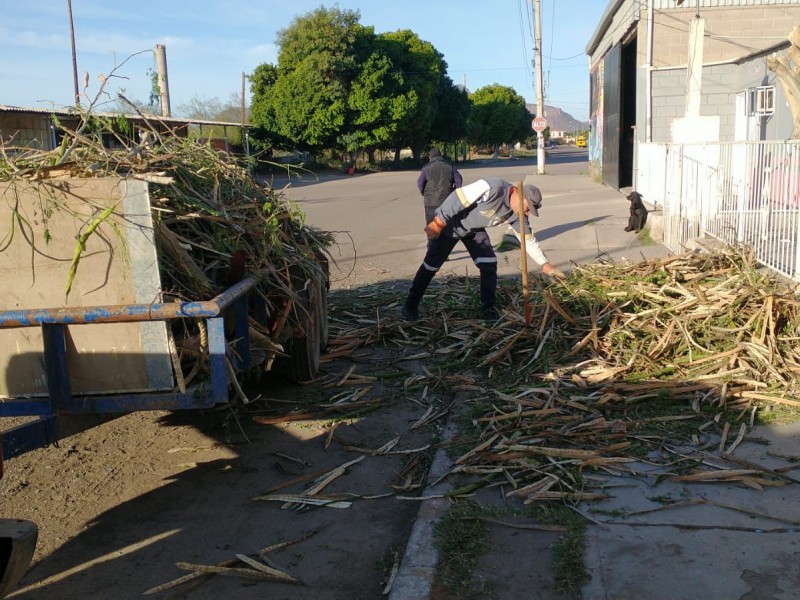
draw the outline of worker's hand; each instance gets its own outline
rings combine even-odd
[[[446,226],[446,222],[437,215],[425,228],[426,236],[428,240],[433,240],[438,238],[443,230]]]
[[[556,267],[554,267],[551,263],[547,262],[542,267],[542,272],[546,275],[551,276],[558,279],[565,279],[566,277],[565,273]]]

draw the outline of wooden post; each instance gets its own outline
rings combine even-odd
[[[171,117],[171,112],[169,90],[166,50],[165,46],[161,44],[156,44],[155,49],[156,62],[158,77],[158,83],[161,107],[161,116],[166,117]]]
[[[525,210],[524,184],[521,180],[517,185],[517,190],[519,217],[520,251],[521,250],[520,265],[521,271],[524,306],[525,326],[531,326],[531,312],[529,299],[530,297],[528,282],[527,257],[525,232],[524,228]]]

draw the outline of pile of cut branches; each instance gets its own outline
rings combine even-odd
[[[57,186],[60,179],[114,177],[142,179],[148,182],[164,302],[173,299],[196,301],[209,300],[248,274],[258,274],[264,284],[259,290],[271,290],[266,296],[267,305],[272,314],[282,313],[288,299],[296,299],[296,283],[321,269],[331,240],[330,235],[306,225],[302,212],[279,191],[258,183],[243,164],[230,155],[219,152],[211,146],[186,137],[155,117],[140,115],[148,129],[136,131],[124,117],[105,116],[86,112],[80,114],[74,131],[61,124],[63,135],[60,147],[49,151],[24,147],[0,146],[0,181],[8,181],[13,185],[32,181]],[[92,234],[93,228],[85,222],[78,227],[86,236]],[[86,240],[81,238],[74,263],[76,267]],[[109,209],[94,218],[93,224],[102,221],[114,209]],[[66,286],[69,291],[76,268],[72,268]],[[263,330],[268,337],[275,332]]]
[[[456,442],[471,447],[458,458],[453,472],[477,476],[480,481],[456,491],[468,493],[484,485],[512,485],[514,494],[526,501],[561,499],[572,501],[601,499],[604,494],[593,491],[587,471],[642,475],[640,460],[647,459],[658,476],[688,482],[732,481],[756,489],[794,481],[782,473],[743,463],[732,455],[763,411],[784,410],[793,415],[800,406],[800,347],[800,306],[794,287],[757,269],[751,254],[740,247],[709,254],[693,253],[634,264],[607,263],[576,267],[564,282],[537,280],[532,295],[532,327],[525,327],[519,282],[503,282],[499,296],[505,310],[499,322],[489,324],[476,320],[463,308],[471,305],[470,282],[457,278],[439,281],[432,317],[413,324],[377,317],[373,326],[362,318],[331,341],[331,356],[347,356],[363,344],[380,342],[426,362],[426,375],[415,378],[415,385],[462,392],[472,406],[473,438]],[[454,373],[465,378],[454,386]],[[377,307],[387,299],[377,297]]]
[[[274,275],[272,283],[289,291],[287,271],[289,264],[311,270],[313,261],[330,241],[327,235],[303,224],[303,214],[278,191],[257,183],[244,166],[210,146],[178,135],[176,131],[160,134],[154,123],[135,145],[123,133],[131,127],[121,118],[110,118],[86,114],[75,131],[66,129],[61,146],[53,151],[4,147],[0,161],[0,181],[39,180],[68,177],[133,177],[148,180],[165,291],[178,297],[200,300],[209,299],[226,285],[232,260],[239,252],[246,257],[248,271],[266,271]],[[103,143],[104,136],[115,139],[115,149],[109,149]]]

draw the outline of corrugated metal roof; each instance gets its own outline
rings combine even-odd
[[[732,7],[755,6],[776,5],[796,5],[800,4],[800,0],[699,0],[699,8]],[[658,10],[694,8],[698,6],[698,0],[684,0],[682,6],[676,8],[676,0],[651,0],[655,9]]]
[[[241,123],[184,118],[164,117],[156,115],[145,115],[146,118],[172,124],[192,124],[214,126],[230,126],[241,127]],[[77,116],[77,112],[74,110],[49,108],[38,108],[20,107],[8,105],[0,105],[0,112],[14,112],[34,114],[54,114],[60,116]],[[128,119],[133,120],[142,120],[142,116],[136,114],[102,113],[92,113],[102,117],[116,117],[123,116]],[[245,124],[245,127],[251,127],[251,124]]]

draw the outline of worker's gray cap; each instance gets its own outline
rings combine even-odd
[[[538,209],[541,207],[543,198],[539,188],[531,184],[523,184],[523,194],[528,204],[530,213],[537,217],[539,216]]]

